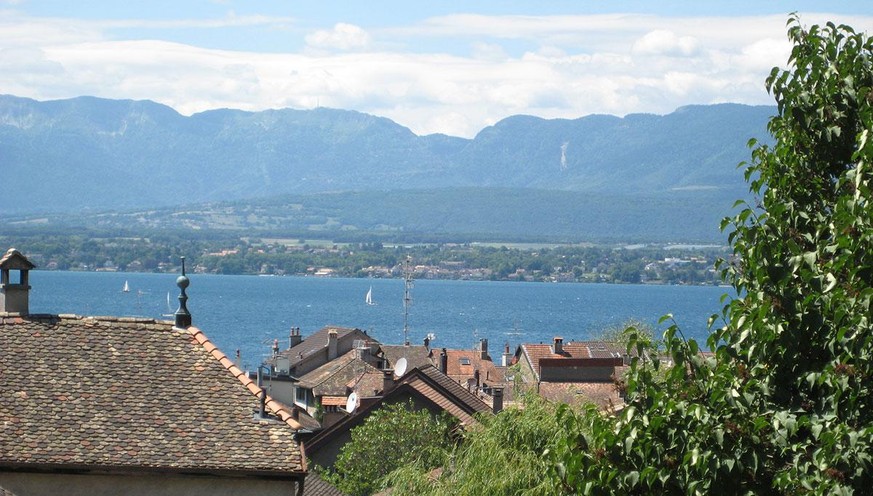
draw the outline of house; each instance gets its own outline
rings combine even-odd
[[[568,403],[593,402],[602,408],[609,409],[620,407],[624,402],[615,385],[615,380],[622,372],[627,362],[626,352],[614,343],[594,341],[564,343],[563,338],[556,336],[551,344],[522,344],[517,349],[513,361],[517,363],[521,382],[536,390],[540,396],[553,401]]]
[[[358,348],[373,340],[368,336],[366,332],[356,328],[348,328],[333,326],[326,326],[303,340],[299,328],[292,328],[290,332],[288,349],[281,352],[278,348],[278,343],[274,344],[274,350],[273,357],[266,362],[280,374],[299,377],[347,353],[353,349]]]
[[[345,414],[339,408],[346,405],[347,398],[355,384],[364,376],[375,374],[381,378],[382,372],[374,365],[375,357],[370,357],[366,351],[358,350],[353,350],[340,357],[323,365],[299,378],[295,390],[294,404],[306,410],[309,415],[320,417],[322,427],[327,427]]]
[[[323,430],[305,443],[307,455],[316,464],[322,467],[332,467],[343,445],[351,440],[351,429],[363,423],[366,418],[382,405],[401,403],[410,399],[416,409],[425,409],[435,415],[441,412],[446,412],[456,418],[462,426],[469,427],[477,422],[476,414],[490,414],[492,409],[469,391],[430,365],[408,370],[402,377],[395,378],[389,370],[383,376],[384,383],[381,394],[368,403],[363,403],[357,408],[352,408],[352,414]]]
[[[11,248],[0,260],[0,446],[0,488],[17,495],[163,494],[168,495],[303,495],[307,468],[304,453],[296,437],[300,426],[286,407],[271,399],[193,324],[186,306],[188,279],[184,274],[178,278],[180,306],[173,321],[120,317],[86,317],[69,314],[33,314],[29,313],[30,271],[34,267],[21,253]]]
[[[429,356],[432,363],[441,372],[476,395],[485,402],[493,405],[494,400],[493,395],[495,388],[500,389],[501,401],[505,401],[511,398],[503,396],[505,392],[511,395],[511,384],[506,380],[507,358],[508,352],[503,355],[501,365],[495,364],[488,352],[488,339],[480,339],[477,349],[451,349],[431,350]]]

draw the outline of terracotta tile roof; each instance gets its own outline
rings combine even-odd
[[[400,380],[396,381],[395,386],[378,400],[357,409],[353,415],[349,415],[316,435],[306,443],[307,451],[314,454],[339,439],[352,428],[360,424],[374,411],[384,404],[403,400],[410,395],[426,401],[457,418],[464,426],[476,423],[475,415],[479,413],[488,414],[492,409],[474,395],[430,365],[408,371]]]
[[[168,471],[263,474],[278,477],[300,477],[306,470],[303,455],[294,436],[299,425],[284,406],[269,398],[265,406],[273,420],[257,418],[259,388],[196,328],[178,329],[169,322],[132,318],[87,318],[70,315],[35,315],[0,318],[0,414],[6,425],[0,432],[0,467],[23,469],[39,467],[83,467],[107,471],[152,470]]]
[[[346,394],[349,383],[367,372],[378,371],[375,367],[358,357],[356,350],[352,350],[340,357],[321,366],[299,378],[298,387],[312,389],[315,396],[342,396]]]
[[[563,344],[563,352],[559,354],[554,353],[554,344],[522,344],[521,348],[524,355],[527,359],[539,381],[540,369],[540,360],[563,359],[590,359],[595,358],[600,359],[621,358],[626,351],[614,343],[598,341],[590,341],[586,342],[568,342]]]
[[[345,406],[349,397],[343,396],[323,396],[320,403],[324,406]]]
[[[474,378],[474,372],[478,369],[480,377],[480,384],[502,384],[504,381],[504,370],[498,367],[489,359],[481,359],[481,353],[477,350],[461,349],[462,350],[446,349],[447,361],[447,373],[445,374],[457,382],[464,383]],[[440,352],[434,351],[435,366],[438,365]]]
[[[476,422],[471,415],[477,413],[490,412],[491,408],[471,392],[432,366],[429,365],[418,369],[413,369],[418,373],[408,374],[398,381],[398,385],[407,385],[417,390],[430,400],[439,405],[466,425]]]
[[[613,409],[620,408],[624,403],[616,389],[615,384],[599,382],[582,382],[578,383],[572,382],[554,383],[544,382],[539,384],[539,395],[550,401],[575,405],[580,405],[588,402],[596,404],[600,409]]]

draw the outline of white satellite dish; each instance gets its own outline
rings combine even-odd
[[[396,361],[394,372],[398,378],[403,376],[406,371],[408,366],[407,358],[403,357]]]
[[[347,400],[346,406],[346,410],[348,413],[352,413],[358,405],[358,400],[356,392],[352,392],[349,396]]]

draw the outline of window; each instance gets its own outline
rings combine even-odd
[[[460,357],[460,365],[464,365],[468,366],[472,364],[471,363],[470,359],[466,357],[462,357],[461,359]]]
[[[297,387],[296,390],[295,401],[304,405],[307,405],[308,390],[304,388]]]

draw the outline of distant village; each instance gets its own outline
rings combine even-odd
[[[192,273],[394,278],[399,276],[401,263],[408,256],[414,260],[414,274],[417,279],[442,279],[553,282],[622,283],[707,285],[721,283],[720,275],[715,267],[717,259],[728,256],[725,247],[710,245],[629,245],[615,246],[452,243],[404,245],[389,245],[381,243],[341,243],[319,241],[248,238],[185,240]],[[34,249],[30,257],[41,269],[56,270],[150,272],[173,272],[178,270],[178,256],[182,254],[174,238],[90,238],[71,236],[25,238],[0,235],[0,240],[12,245],[25,242]]]

